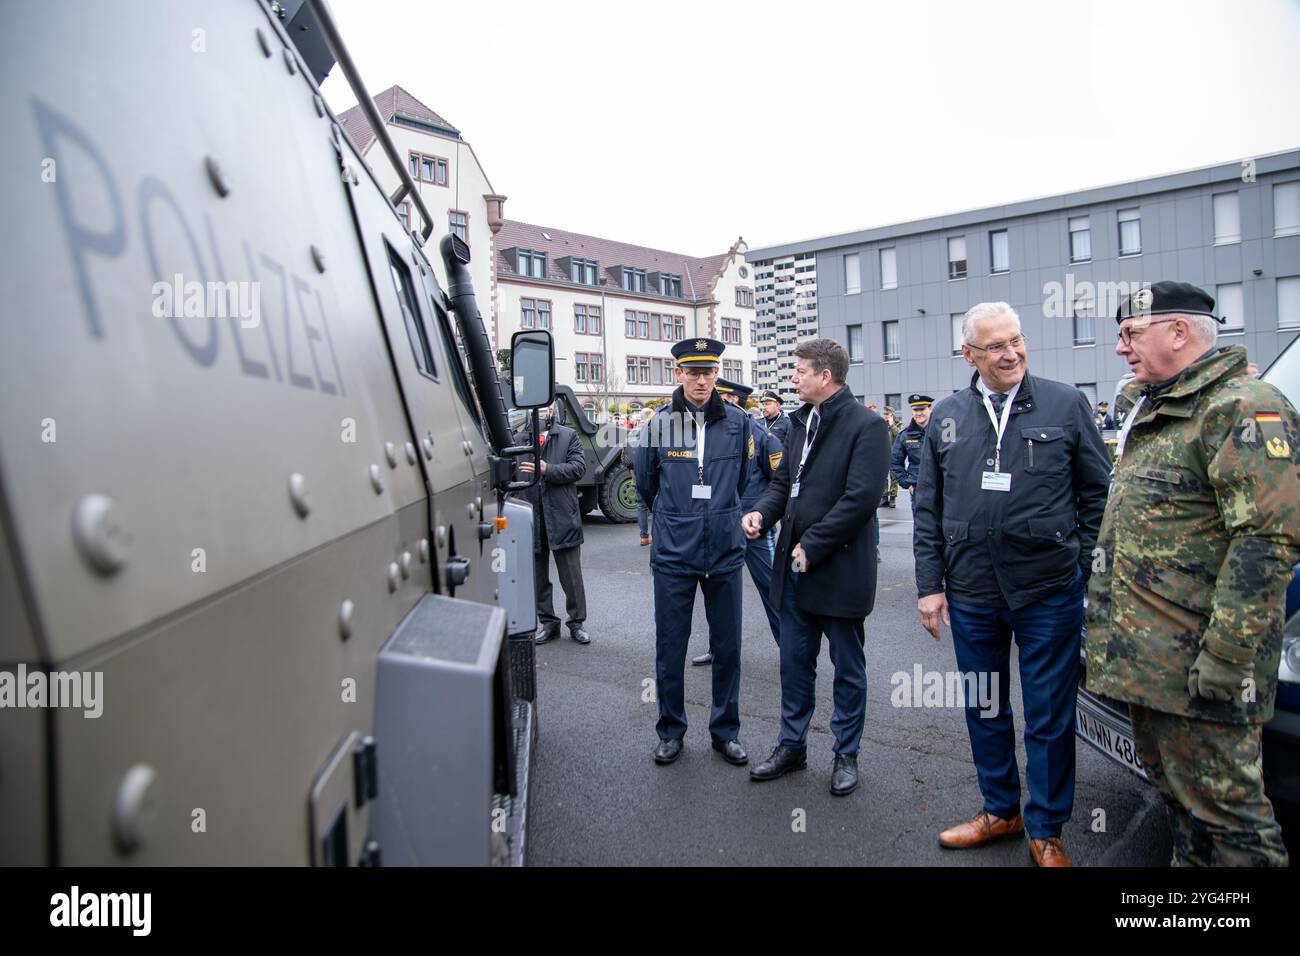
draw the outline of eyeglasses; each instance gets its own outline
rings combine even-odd
[[[1121,326],[1118,333],[1119,341],[1128,346],[1134,337],[1140,336],[1146,329],[1153,325],[1177,321],[1179,317],[1157,319],[1146,322],[1138,328],[1127,327]]]
[[[989,346],[985,347],[978,346],[971,343],[965,343],[971,348],[988,353],[990,355],[995,356],[1000,354],[1008,349],[1017,349],[1026,343],[1026,336],[1021,334],[1004,343],[994,343]]]
[[[718,370],[715,366],[708,368],[686,368],[682,369],[683,375],[689,378],[712,378],[717,374]]]

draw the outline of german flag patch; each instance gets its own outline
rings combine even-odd
[[[1291,448],[1285,434],[1281,415],[1276,412],[1262,411],[1255,414],[1255,420],[1265,447],[1267,457],[1275,459],[1289,459],[1291,455]]]

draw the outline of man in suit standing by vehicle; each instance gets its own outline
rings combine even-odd
[[[577,482],[585,472],[585,460],[580,440],[574,430],[554,422],[554,408],[544,410],[543,429],[539,436],[539,482],[519,495],[534,507],[534,583],[539,629],[535,641],[540,645],[560,636],[560,620],[554,615],[549,567],[552,552],[566,600],[567,623],[572,640],[585,645],[591,641],[584,627],[586,612],[585,592],[579,551],[583,538]],[[532,477],[534,466],[530,460],[518,465],[522,477]]]
[[[856,401],[845,383],[849,362],[846,349],[831,339],[814,339],[797,345],[793,384],[805,404],[793,414],[785,454],[766,493],[743,519],[745,534],[753,541],[780,519],[782,529],[775,549],[771,598],[780,611],[781,720],[779,741],[769,758],[751,770],[751,779],[767,781],[806,766],[806,739],[815,704],[816,663],[823,635],[828,639],[834,670],[834,713],[830,724],[835,740],[830,792],[838,796],[850,794],[858,785],[857,757],[865,718],[866,691],[864,618],[873,610],[876,582],[876,513],[884,487],[889,443],[885,421]]]

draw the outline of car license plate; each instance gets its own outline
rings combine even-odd
[[[1122,724],[1092,707],[1081,694],[1076,705],[1076,731],[1077,735],[1112,759],[1147,780],[1147,775],[1138,754],[1130,726]]]

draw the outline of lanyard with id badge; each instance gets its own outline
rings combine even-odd
[[[983,394],[983,401],[996,435],[996,447],[993,472],[986,471],[982,473],[981,489],[1002,492],[1010,492],[1012,474],[1000,472],[1000,455],[1003,438],[1006,430],[1013,401],[1019,386],[1006,396],[1004,402],[1000,420],[994,411],[990,397],[987,393]]]
[[[805,434],[805,439],[799,464],[796,473],[795,479],[791,487],[790,498],[798,498],[800,493],[801,477],[819,426],[819,414],[815,412],[810,416],[809,427]]]
[[[700,499],[707,500],[711,499],[711,485],[704,484],[705,440],[707,423],[703,420],[703,416],[695,416],[698,454],[698,483],[692,486],[692,499]]]

